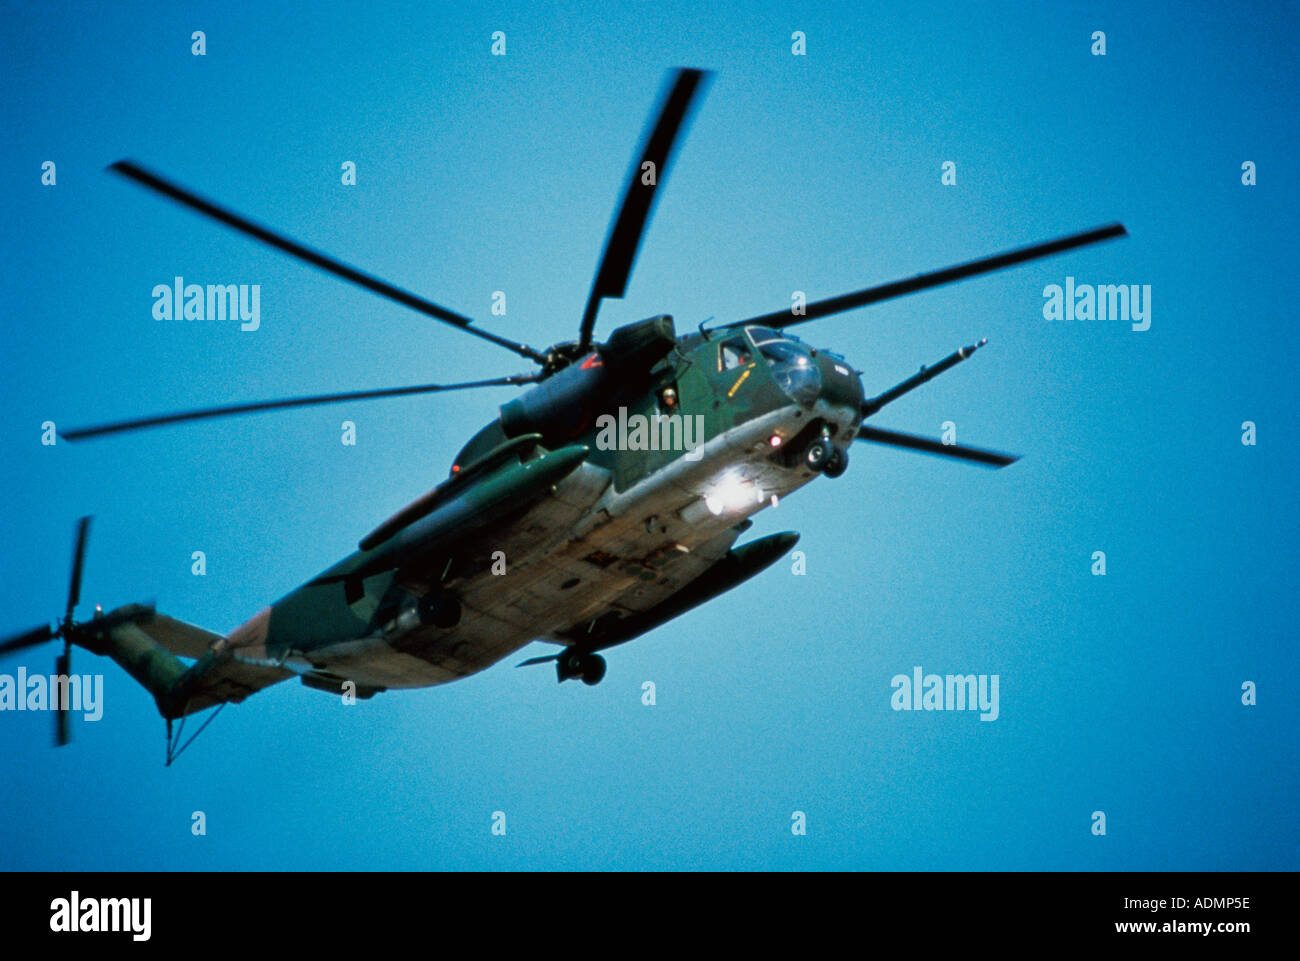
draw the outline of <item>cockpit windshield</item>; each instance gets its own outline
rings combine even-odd
[[[746,329],[747,334],[760,355],[765,359],[777,383],[786,394],[801,405],[808,406],[815,401],[820,391],[821,383],[820,371],[807,346],[797,339],[768,328],[754,326]]]
[[[775,341],[801,343],[798,338],[769,328],[754,326],[745,328],[755,347],[760,347],[765,344]]]
[[[769,365],[780,363],[793,363],[797,364],[801,361],[810,362],[807,350],[803,346],[784,340],[767,341],[758,346],[759,353],[766,359]]]

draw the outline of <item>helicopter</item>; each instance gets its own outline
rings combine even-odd
[[[77,525],[67,605],[62,618],[0,642],[0,655],[62,639],[56,674],[68,675],[73,645],[113,659],[151,694],[167,727],[168,765],[184,747],[172,723],[293,678],[312,689],[364,699],[385,691],[441,685],[485,670],[539,639],[559,648],[518,666],[553,663],[558,680],[599,684],[608,669],[601,652],[632,640],[752,578],[791,550],[800,535],[786,531],[736,545],[760,513],[819,477],[844,475],[854,441],[886,445],[991,468],[1007,467],[1019,458],[998,451],[946,443],[865,423],[892,402],[972,356],[986,341],[965,346],[879,394],[868,396],[858,370],[844,357],[789,333],[794,326],[1126,235],[1116,223],[771,313],[680,334],[666,313],[620,327],[598,342],[595,323],[603,300],[622,299],[657,197],[710,73],[684,68],[673,71],[627,178],[578,327],[578,339],[540,350],[484,329],[474,321],[262,225],[131,160],[116,161],[108,171],[318,269],[525,358],[538,367],[530,373],[452,384],[428,384],[244,403],[127,420],[60,432],[70,442],[223,417],[318,405],[489,387],[528,387],[462,447],[443,482],[362,536],[355,552],[256,614],[228,635],[207,631],[136,603],[76,620],[90,518]],[[56,745],[69,741],[66,696],[56,706]]]

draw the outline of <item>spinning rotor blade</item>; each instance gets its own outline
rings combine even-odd
[[[675,145],[688,117],[705,73],[696,69],[680,69],[675,72],[670,90],[661,104],[657,118],[634,166],[618,213],[611,227],[593,285],[588,298],[580,328],[579,349],[583,352],[591,345],[597,311],[603,298],[622,298],[658,191],[662,188]],[[653,163],[654,183],[646,184],[642,180],[646,163]]]
[[[47,624],[10,637],[0,643],[0,655],[6,654],[45,643],[57,637],[59,633]]]
[[[1019,457],[985,449],[956,445],[946,445],[928,438],[906,433],[880,429],[863,425],[860,428],[856,439],[962,460],[996,468],[1005,467],[1017,461]]]
[[[99,644],[109,631],[123,624],[147,622],[155,616],[153,603],[130,605],[108,615],[98,616],[88,622],[76,623],[71,617],[80,599],[82,576],[90,519],[87,515],[78,521],[66,614],[56,629],[46,624],[0,642],[0,655],[38,645],[59,638],[63,639],[63,647],[55,662],[54,676],[64,678],[71,676],[71,647],[75,643],[98,653],[105,652]],[[63,746],[70,742],[69,687],[65,685],[51,690],[52,708],[55,713],[54,745]]]
[[[108,169],[240,232],[338,277],[426,315],[449,324],[473,335],[503,347],[538,363],[545,363],[545,355],[528,346],[474,327],[471,319],[434,303],[279,234],[226,208],[220,206],[152,172],[130,160],[121,160],[111,165]]]
[[[83,516],[78,522],[69,590],[65,614],[65,620],[70,620],[74,610],[80,599],[82,576],[86,545],[90,520],[90,516]]]
[[[1087,231],[993,255],[932,272],[807,304],[803,315],[793,315],[789,308],[725,325],[731,327],[753,324],[780,329],[979,275],[995,271],[1127,234],[1123,224],[1116,223]]]
[[[72,622],[72,614],[80,600],[82,577],[90,520],[88,515],[79,519],[76,532],[68,596],[63,620],[57,629],[45,624],[0,641],[0,655],[39,645],[60,637],[64,637]]]
[[[65,698],[52,693],[55,703],[56,712],[55,719],[55,746],[66,746],[70,741],[70,736],[68,710],[69,706]],[[55,675],[61,677],[67,677],[71,671],[70,655],[66,646],[64,652],[56,658]]]
[[[311,396],[222,406],[129,420],[73,430],[60,433],[67,440],[73,441],[184,422],[297,407],[429,393],[492,386],[508,386],[537,382],[542,375],[513,375],[500,378],[444,385],[432,384]]]

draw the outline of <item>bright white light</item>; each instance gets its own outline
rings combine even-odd
[[[718,480],[706,496],[705,501],[710,511],[716,515],[724,510],[737,511],[750,506],[762,499],[761,494],[753,484],[732,473],[728,473]]]

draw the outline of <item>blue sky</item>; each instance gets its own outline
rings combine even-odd
[[[443,688],[383,695],[355,707],[288,683],[227,710],[174,768],[162,768],[163,729],[150,700],[114,665],[78,651],[75,667],[107,675],[104,720],[76,725],[73,746],[51,751],[49,716],[0,713],[0,866],[27,869],[498,868],[1295,869],[1297,792],[1295,382],[1295,136],[1294,7],[998,3],[974,5],[435,4],[175,6],[4,3],[4,296],[3,621],[16,631],[62,610],[74,518],[95,514],[86,573],[86,606],[152,598],[169,614],[223,632],[346,554],[373,525],[441,480],[461,443],[515,393],[500,390],[251,417],[77,445],[40,446],[42,420],[68,427],[192,406],[516,373],[526,362],[308,269],[104,173],[105,164],[127,156],[509,336],[541,346],[573,337],[624,174],[668,68],[687,64],[717,71],[664,189],[624,301],[605,304],[598,330],[667,311],[682,330],[783,308],[796,288],[820,298],[1118,219],[1129,239],[818,322],[799,333],[852,359],[872,394],[983,335],[987,350],[878,415],[878,425],[934,435],[951,420],[961,441],[1025,455],[998,472],[860,444],[843,479],[821,480],[758,518],[751,535],[800,530],[807,575],[783,562],[719,600],[614,652],[601,686],[556,685],[552,671],[497,668]],[[913,669],[1000,675],[1000,716],[890,710],[890,678]],[[150,289],[180,274],[193,283],[260,283],[262,325],[152,320]],[[1044,321],[1042,288],[1076,281],[1152,285],[1151,330],[1112,321]],[[50,670],[55,646],[0,664]],[[339,443],[341,420],[357,422],[358,445]],[[490,316],[492,291],[507,292],[507,317]],[[357,186],[339,184],[342,161],[358,163]],[[190,575],[193,550],[207,552],[208,576]],[[492,31],[506,32],[507,56],[489,56]],[[190,55],[191,31],[206,31],[207,56]],[[1106,31],[1107,56],[1089,55],[1093,30]],[[1089,574],[1094,550],[1107,552],[1107,576]],[[1258,683],[1258,705],[1241,705],[1242,682]],[[57,162],[57,186],[40,185],[44,160]],[[807,34],[807,57],[790,55],[793,31]],[[945,160],[957,163],[957,186],[939,184]],[[1241,445],[1245,420],[1258,424],[1258,446]],[[495,810],[507,812],[507,835],[489,833]],[[806,812],[808,835],[791,834],[793,811]],[[1245,160],[1257,163],[1258,185],[1240,183]],[[191,812],[202,810],[208,835],[191,835]],[[1107,836],[1090,833],[1095,810],[1106,812]]]

